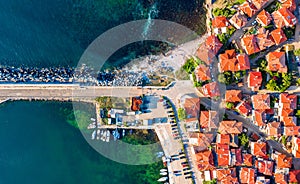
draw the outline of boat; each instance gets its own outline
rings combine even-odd
[[[97,136],[96,139],[99,140],[100,136],[100,130],[98,128],[97,132]]]
[[[92,122],[92,124],[89,124],[87,128],[88,129],[92,129],[96,128],[96,124],[95,126]]]
[[[96,136],[96,130],[94,130],[92,134],[92,140],[94,140]]]
[[[125,129],[123,129],[122,133],[122,137],[126,136],[125,135]]]
[[[162,172],[159,174],[165,176],[169,173],[166,172]]]
[[[109,142],[110,138],[110,132],[111,131],[107,130],[106,137],[106,142]]]
[[[104,130],[103,136],[101,138],[102,141],[105,141],[106,139],[107,132],[105,131]]]
[[[167,172],[169,170],[165,169],[160,169],[160,172]]]
[[[167,177],[163,177],[157,180],[159,182],[163,182],[167,180],[169,178]]]
[[[96,119],[92,118],[89,119],[92,121],[96,121]]]
[[[117,127],[113,132],[114,139],[115,141],[120,138],[120,135],[117,129]]]

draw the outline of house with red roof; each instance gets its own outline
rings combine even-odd
[[[238,183],[238,179],[236,175],[236,170],[235,168],[232,168],[228,169],[216,169],[216,173],[217,181],[221,183],[227,184],[231,183],[229,184],[234,184]]]
[[[275,179],[276,184],[289,184],[287,183],[288,181],[288,176],[286,174],[282,173],[275,173],[274,177]]]
[[[282,7],[289,9],[291,12],[295,11],[297,7],[296,2],[295,0],[279,0],[279,2],[280,2]]]
[[[183,109],[184,108],[187,115],[187,119],[192,118],[198,118],[200,110],[200,98],[185,98],[183,105]]]
[[[235,149],[231,149],[231,164],[229,165],[234,166],[241,166],[243,164],[242,155],[242,150],[239,148]]]
[[[252,17],[255,13],[256,15],[257,10],[258,9],[254,6],[255,5],[247,1],[246,1],[240,5],[238,6],[240,7],[238,7],[240,11],[241,11],[249,17]]]
[[[281,136],[281,133],[280,122],[271,122],[273,123],[268,123],[267,125],[266,132],[268,136],[279,137]]]
[[[213,82],[206,84],[201,88],[200,92],[202,92],[202,94],[206,97],[216,97],[220,96],[220,93],[219,88],[217,82]]]
[[[254,124],[260,127],[263,126],[265,126],[267,122],[267,114],[265,110],[254,110],[253,116],[253,120]]]
[[[270,95],[268,94],[256,94],[258,95],[253,95],[251,98],[253,104],[253,108],[256,110],[264,110],[271,109],[270,104]]]
[[[229,25],[229,22],[228,22],[226,17],[224,16],[216,16],[218,17],[214,17],[212,20],[212,25],[213,33],[217,34],[226,33]]]
[[[296,126],[297,122],[297,118],[293,116],[289,116],[287,117],[281,117],[283,123],[285,127],[291,127],[289,126],[293,127]]]
[[[211,80],[211,76],[209,67],[206,66],[202,64],[200,64],[200,66],[199,64],[195,70],[195,74],[197,82]]]
[[[276,52],[271,52],[266,55],[266,59],[268,63],[267,68],[267,70],[274,71],[274,72],[287,73],[288,69],[286,64],[285,53],[283,52],[274,51]]]
[[[300,126],[287,126],[289,127],[284,127],[283,135],[288,136],[298,136],[300,133]]]
[[[281,93],[279,97],[279,114],[284,114],[281,111],[284,109],[291,109],[293,110],[297,109],[297,95],[293,94],[283,93]],[[289,113],[288,117],[290,115]]]
[[[274,43],[273,39],[269,33],[268,29],[267,31],[260,33],[259,32],[256,36],[256,39],[258,46],[260,50],[264,50],[269,48],[274,45],[275,45],[275,41]]]
[[[213,162],[214,157],[212,151],[202,151],[204,152],[200,152],[195,154],[197,166],[200,171],[210,170],[215,168],[214,161]]]
[[[239,176],[240,182],[242,184],[255,184],[256,174],[256,170],[252,168],[241,167],[240,170]]]
[[[252,112],[252,106],[248,103],[250,102],[244,101],[241,102],[237,105],[235,109],[241,114],[245,116],[249,116]]]
[[[288,179],[289,183],[300,183],[300,170],[292,170],[294,171],[290,171],[289,174],[289,181]]]
[[[213,59],[216,55],[220,49],[223,45],[215,35],[211,35],[206,38],[205,44],[202,44],[199,48],[196,53],[196,55],[199,59],[203,61],[207,64],[210,65],[208,64],[212,63]]]
[[[221,121],[219,126],[219,130],[220,134],[240,134],[242,132],[243,128],[242,122],[238,122],[233,120],[232,121],[228,120],[224,121]]]
[[[292,140],[292,154],[295,156],[293,157],[300,158],[300,138],[298,137],[293,137]]]
[[[288,27],[292,27],[296,25],[297,23],[297,19],[293,13],[288,9],[285,7],[282,8],[278,10],[273,12],[272,15],[274,22],[274,23],[277,28]]]
[[[247,21],[247,17],[241,13],[239,12],[238,12],[232,16],[229,21],[236,29],[240,29],[246,25]]]
[[[256,156],[259,157],[263,157],[263,158],[267,156],[266,154],[267,152],[267,143],[263,142],[250,142],[251,154]]]
[[[288,157],[287,155],[283,154],[276,154],[275,157],[275,159],[277,166],[278,169],[289,168],[293,167],[292,166],[292,157]]]
[[[269,176],[272,176],[273,175],[274,163],[273,161],[267,160],[259,159],[255,161],[255,166],[257,169],[259,173]]]
[[[271,183],[270,179],[265,177],[266,176],[258,176],[256,179],[256,184],[271,184]]]
[[[218,126],[219,121],[218,114],[216,111],[201,111],[200,114],[200,125],[202,129],[209,129],[209,130],[217,128]]]
[[[259,10],[269,1],[267,0],[252,0],[252,2],[255,6],[257,9],[258,10]]]
[[[242,91],[240,90],[226,90],[225,97],[225,101],[228,102],[236,103],[237,102],[241,102],[242,98]]]
[[[214,140],[214,135],[210,133],[190,133],[189,136],[189,143],[194,147],[193,152],[194,150],[194,154],[200,152],[207,150],[208,150],[209,147]]]
[[[247,54],[250,55],[256,53],[260,51],[255,35],[245,35],[241,40],[241,45]]]
[[[271,15],[267,12],[267,11],[263,10],[257,15],[256,20],[259,24],[263,26],[267,26],[271,23],[272,19]]]
[[[221,72],[230,71],[234,72],[244,70],[249,70],[250,68],[250,64],[248,55],[244,54],[242,54],[236,55],[236,54],[235,50],[226,50],[225,53],[219,55],[219,71]]]
[[[249,72],[248,79],[247,78],[248,87],[251,88],[252,91],[258,91],[262,84],[262,74],[261,72],[251,71],[253,72]]]
[[[253,155],[252,154],[244,153],[243,156],[243,163],[246,165],[244,166],[252,167],[253,165]]]
[[[222,166],[225,167],[230,165],[230,154],[229,145],[227,144],[221,144],[217,143],[216,146],[216,151],[218,159],[218,166]]]
[[[286,36],[281,28],[278,28],[274,30],[270,33],[272,37],[272,38],[276,44],[277,45],[281,44],[286,41],[287,41],[287,37]]]
[[[229,146],[230,142],[230,134],[217,134],[216,141],[216,143],[224,144],[228,144]]]

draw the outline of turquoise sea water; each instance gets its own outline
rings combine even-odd
[[[59,110],[61,108],[72,108],[71,103],[45,102],[13,102],[0,105],[0,183],[3,184],[89,184],[95,183],[100,184],[124,184],[122,183],[130,184],[141,183],[140,177],[146,172],[147,166],[133,166],[120,164],[105,158],[93,149],[89,145],[82,136],[81,132],[67,123],[66,118],[62,116]]]

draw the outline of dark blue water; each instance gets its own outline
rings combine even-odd
[[[95,1],[91,0],[2,0],[0,3],[0,64],[4,65],[15,65],[17,66],[22,64],[34,66],[69,66],[67,65],[75,66],[83,52],[92,41],[102,33],[113,27],[129,21],[148,18],[149,12],[155,3],[156,13],[151,15],[151,18],[158,18],[177,22],[187,26],[192,29],[201,33],[203,32],[203,20],[206,18],[203,16],[202,1],[192,0],[148,0],[99,0]],[[115,57],[111,60],[111,64],[141,47],[137,46],[124,49]],[[141,50],[148,50],[144,48]]]

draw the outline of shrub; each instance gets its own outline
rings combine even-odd
[[[186,111],[182,108],[179,108],[178,111],[178,116],[179,120],[185,120],[187,117]]]
[[[192,58],[190,58],[190,60],[189,58],[183,66],[183,68],[187,73],[192,74],[197,66],[197,62]]]

